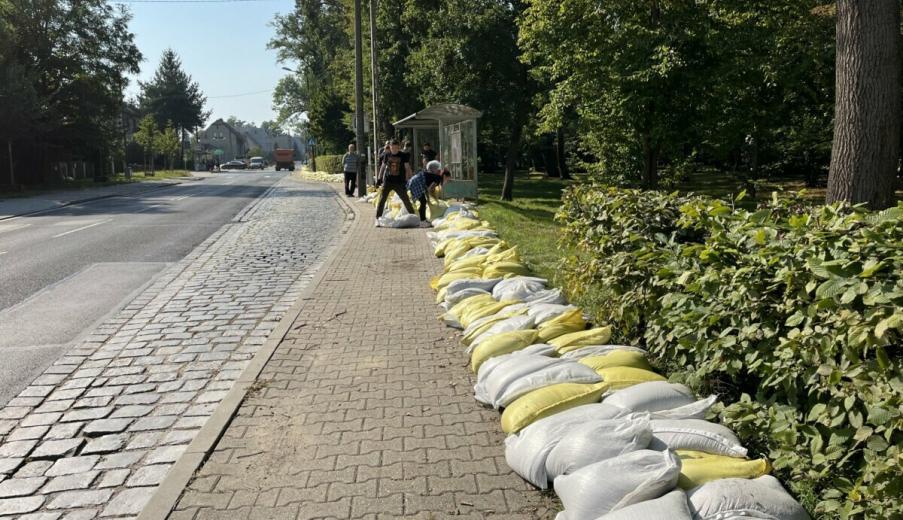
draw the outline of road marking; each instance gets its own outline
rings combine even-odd
[[[58,238],[64,236],[84,230],[106,223],[111,221],[113,219],[109,219],[102,221],[98,222],[78,228],[58,234],[53,236],[52,238]]]
[[[172,199],[173,202],[181,201],[190,197],[192,197],[192,195],[186,195],[176,198]]]
[[[0,251],[0,255],[3,255],[8,253],[8,251],[2,251],[1,253]]]
[[[151,205],[145,208],[134,212],[135,214],[144,212],[158,207],[162,205],[160,204],[153,204],[155,205]]]
[[[28,224],[14,225],[0,225],[0,233],[9,232],[13,231],[27,227],[31,225],[29,222]]]

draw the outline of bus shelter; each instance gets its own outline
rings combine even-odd
[[[429,143],[439,152],[438,156],[444,167],[448,168],[452,178],[443,185],[442,194],[443,198],[476,199],[478,182],[477,151],[477,120],[483,115],[480,111],[465,105],[447,103],[432,105],[392,124],[397,129],[411,130],[412,142],[415,165],[419,165],[419,155],[423,144]]]

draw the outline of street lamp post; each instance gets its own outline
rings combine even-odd
[[[361,21],[361,0],[355,0],[354,5],[355,54],[355,130],[356,144],[358,148],[358,155],[366,159],[367,155],[362,152],[365,147],[364,133],[363,94],[362,46]],[[357,183],[358,189],[358,196],[363,198],[366,194],[366,182],[363,161],[358,161]]]

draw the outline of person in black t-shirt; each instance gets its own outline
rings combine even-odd
[[[385,158],[391,151],[391,141],[387,140],[384,145],[378,156],[377,167],[377,173],[375,181],[375,186],[380,186],[382,183],[382,175],[383,173],[382,168],[385,162]]]
[[[378,203],[376,217],[380,218],[383,214],[386,202],[391,191],[396,192],[407,210],[411,215],[415,212],[407,193],[407,180],[412,176],[412,169],[410,165],[410,156],[400,151],[398,140],[392,140],[390,144],[390,153],[386,154],[380,171],[383,182],[382,190]]]
[[[430,143],[426,143],[422,146],[422,150],[420,155],[421,159],[421,167],[425,168],[428,163],[436,159],[437,153],[432,147]]]

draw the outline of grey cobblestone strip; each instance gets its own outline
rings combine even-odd
[[[427,281],[440,267],[421,230],[373,229],[373,207],[360,205],[349,236],[322,272],[318,283],[303,301],[300,315],[263,370],[256,391],[250,392],[213,452],[186,490],[169,520],[311,518],[443,518],[447,517],[517,519],[553,518],[557,509],[554,503],[515,475],[505,463],[497,412],[480,407],[472,398],[473,375],[464,367],[456,340],[435,316],[435,305]]]
[[[182,261],[168,269],[154,284],[59,360],[0,411],[0,516],[47,519],[134,518],[259,348],[312,277],[343,221],[343,214],[329,187],[301,184],[286,178],[238,221],[223,227]]]

